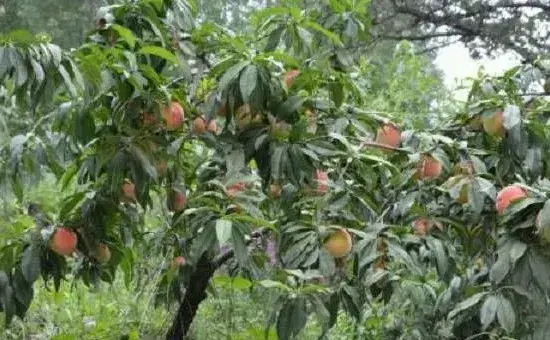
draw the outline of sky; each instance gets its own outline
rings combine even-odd
[[[461,43],[456,43],[447,47],[443,48],[439,51],[435,61],[436,65],[445,73],[445,85],[451,90],[455,90],[462,80],[468,77],[475,77],[480,67],[484,67],[486,72],[493,75],[499,74],[508,69],[518,64],[519,60],[514,54],[510,53],[504,54],[495,59],[486,58],[478,60],[473,60],[470,56],[465,46]],[[457,99],[465,99],[467,94],[466,90],[453,92]]]

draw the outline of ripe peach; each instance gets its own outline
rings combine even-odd
[[[510,185],[504,188],[497,194],[496,203],[496,209],[499,215],[502,215],[509,206],[513,203],[526,197],[527,197],[527,193],[525,189],[524,189],[518,185],[514,184],[515,185]]]
[[[231,198],[233,198],[239,193],[245,190],[246,190],[246,183],[240,181],[232,185],[226,190],[226,194]]]
[[[211,120],[210,120],[207,126],[207,131],[214,133],[218,132],[217,131],[217,122],[213,119]]]
[[[492,136],[503,137],[506,132],[504,125],[504,115],[502,111],[499,111],[494,114],[490,116],[484,116],[482,120],[484,129],[488,134]]]
[[[71,230],[67,228],[59,228],[50,240],[50,248],[55,252],[61,255],[66,256],[70,255],[76,251],[77,241],[77,235]]]
[[[441,174],[442,170],[442,166],[441,162],[430,155],[423,155],[419,164],[418,165],[417,174],[419,179],[424,180],[429,179],[433,179],[438,178]]]
[[[316,174],[315,177],[318,185],[316,191],[319,193],[323,194],[327,192],[328,190],[328,173],[325,171],[320,170],[316,170]]]
[[[172,101],[170,105],[162,109],[162,115],[165,121],[167,130],[170,131],[174,131],[182,127],[184,122],[185,117],[185,113],[183,108],[180,103],[176,101]]]
[[[332,233],[324,244],[325,249],[335,258],[342,258],[347,256],[351,252],[353,243],[352,238],[350,234],[345,228],[340,228]]]
[[[425,218],[424,217],[420,217],[414,221],[413,226],[415,230],[416,234],[421,235],[419,236],[424,236],[428,233],[430,229],[430,225],[429,221]]]
[[[284,82],[287,88],[290,88],[295,84],[296,78],[300,73],[300,70],[296,69],[294,69],[285,73],[284,78]]]
[[[206,130],[206,122],[204,118],[204,117],[196,117],[194,121],[194,130],[196,134],[203,134]]]
[[[125,179],[125,183],[123,184],[122,189],[124,199],[131,202],[135,202],[137,199],[135,184],[131,181],[129,179]]]
[[[171,189],[171,191],[168,197],[167,206],[168,204],[168,209],[173,212],[178,212],[183,211],[187,203],[187,196],[183,192],[178,189]]]
[[[110,261],[111,257],[111,253],[110,249],[108,245],[103,243],[101,243],[96,246],[94,257],[101,263],[106,263]]]
[[[178,256],[172,260],[172,264],[171,265],[172,269],[176,269],[180,267],[185,265],[186,263],[186,261],[184,257],[182,256]]]
[[[390,122],[379,129],[377,132],[376,143],[388,145],[396,148],[400,146],[401,140],[401,132],[399,128]]]

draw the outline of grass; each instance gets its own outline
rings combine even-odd
[[[120,276],[113,285],[104,284],[97,288],[90,288],[79,282],[64,284],[59,292],[47,289],[40,280],[36,285],[35,298],[24,321],[15,318],[9,329],[0,324],[0,339],[64,340],[83,339],[87,340],[120,339],[162,339],[172,320],[173,313],[162,307],[154,308],[150,299],[152,292],[151,288],[138,294],[135,290],[127,290]],[[215,288],[215,295],[210,294],[208,299],[201,304],[189,337],[194,340],[245,340],[264,339],[265,326],[274,297],[269,295],[245,292],[235,287],[225,285]],[[351,339],[351,326],[344,316],[328,338],[336,340]],[[320,329],[313,318],[299,338],[305,340],[314,340],[318,338]],[[273,328],[268,339],[277,339]]]

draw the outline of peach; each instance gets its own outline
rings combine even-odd
[[[196,134],[203,134],[206,130],[206,123],[204,117],[196,117],[194,121],[194,130]]]
[[[426,155],[428,154],[422,156],[420,163],[418,165],[417,174],[419,179],[424,180],[429,179],[433,179],[437,178],[441,175],[442,169],[442,163],[430,155]]]
[[[245,190],[246,190],[246,183],[240,181],[232,185],[226,190],[226,194],[231,198],[233,198],[239,193]]]
[[[504,188],[497,194],[496,203],[496,209],[499,215],[502,215],[509,206],[513,203],[526,197],[527,197],[527,193],[525,189],[524,189],[518,185],[514,184],[515,185],[510,185]]]
[[[316,191],[322,194],[327,192],[328,190],[328,173],[325,171],[320,170],[316,170],[316,174],[315,177],[318,184]]]
[[[502,111],[499,111],[494,114],[490,116],[484,116],[482,120],[483,122],[483,127],[486,133],[492,136],[503,137],[506,132],[504,125],[504,115]]]
[[[419,236],[424,236],[428,233],[430,229],[430,225],[429,221],[425,218],[421,217],[421,218],[416,219],[413,224],[416,234],[421,235]]]
[[[77,235],[71,230],[67,228],[59,228],[50,240],[50,248],[55,252],[61,255],[66,256],[73,254],[76,250],[77,244]]]
[[[398,127],[391,123],[387,123],[377,131],[376,143],[388,145],[396,148],[400,146],[401,140],[401,131]]]
[[[296,79],[300,73],[300,70],[296,69],[294,69],[285,73],[284,78],[284,82],[287,88],[291,88],[295,83]]]
[[[214,133],[218,132],[217,131],[217,125],[216,121],[212,119],[213,120],[210,120],[207,126],[207,131]]]
[[[342,228],[338,228],[335,232],[332,233],[324,244],[325,249],[335,258],[342,258],[347,256],[351,252],[353,243],[352,238],[350,234],[346,229]]]
[[[177,189],[172,189],[169,195],[167,205],[168,205],[168,209],[173,212],[178,212],[183,211],[187,203],[187,196],[181,191]]]
[[[184,257],[182,256],[178,256],[172,260],[172,264],[171,265],[172,269],[176,269],[180,267],[185,265],[186,263],[186,261]]]
[[[122,187],[123,196],[126,201],[135,202],[137,199],[135,184],[131,181],[129,179],[125,179],[125,182]]]
[[[185,113],[183,108],[180,103],[176,101],[172,101],[170,105],[162,109],[162,115],[165,121],[166,125],[166,129],[169,131],[174,131],[182,127],[184,122],[185,117]]]

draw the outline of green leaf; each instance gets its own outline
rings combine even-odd
[[[509,333],[512,333],[515,328],[516,317],[515,312],[512,305],[508,299],[501,295],[498,298],[497,317],[501,327]]]
[[[244,103],[249,103],[252,95],[257,85],[258,73],[257,69],[255,65],[250,64],[245,68],[240,77],[240,90],[242,98]]]
[[[335,103],[336,107],[340,107],[343,103],[344,99],[344,87],[342,83],[338,81],[334,81],[329,83],[330,99]]]
[[[484,178],[480,177],[476,177],[475,180],[479,186],[479,191],[483,193],[488,197],[494,200],[497,194],[496,189],[493,183]]]
[[[16,312],[16,306],[12,287],[8,285],[3,289],[3,293],[0,297],[0,301],[3,308],[3,311],[5,315],[5,318],[6,324],[10,324]]]
[[[269,36],[268,40],[264,49],[266,52],[270,52],[276,49],[280,41],[283,31],[284,33],[285,27],[281,26],[272,31]]]
[[[524,254],[527,248],[526,244],[520,241],[515,241],[512,246],[510,253],[510,258],[512,262],[512,264],[515,264],[517,260],[519,260]]]
[[[26,248],[22,255],[21,264],[21,268],[23,276],[28,283],[31,284],[35,282],[38,278],[40,273],[41,268],[40,261],[40,249],[36,247],[31,245]]]
[[[472,307],[478,303],[487,293],[488,292],[480,292],[473,295],[467,299],[457,304],[453,310],[448,314],[448,319],[451,319],[458,315],[459,313],[468,309]]]
[[[224,245],[230,238],[231,236],[232,226],[232,222],[228,220],[222,219],[218,219],[216,222],[216,233],[218,241],[220,245]]]
[[[520,109],[518,106],[514,105],[507,105],[504,110],[503,114],[504,118],[504,127],[505,127],[507,131],[513,128],[521,122],[521,114]]]
[[[66,69],[63,65],[59,65],[58,69],[64,81],[64,82],[73,98],[78,96],[78,93],[74,84],[70,76],[70,75]]]
[[[263,281],[259,281],[258,284],[266,288],[278,288],[289,292],[290,288],[284,284],[280,282],[271,280],[261,280]]]
[[[76,207],[86,196],[86,192],[78,192],[73,195],[70,196],[65,199],[64,200],[61,206],[60,212],[59,214],[61,218],[67,218],[69,215]]]
[[[248,255],[247,246],[245,238],[245,234],[242,229],[242,225],[238,224],[234,224],[231,230],[231,239],[236,258],[241,266],[245,266],[248,261]]]
[[[52,44],[48,44],[47,46],[52,56],[52,60],[54,64],[55,67],[58,67],[60,65],[62,58],[62,51],[60,47],[56,45]]]
[[[111,27],[120,35],[122,39],[126,41],[131,49],[134,49],[137,38],[131,30],[127,28],[117,24],[113,24]]]
[[[231,67],[224,73],[219,82],[218,87],[219,91],[224,91],[229,84],[230,83],[235,80],[236,80],[240,73],[244,68],[250,64],[250,62],[248,61],[243,61]]]
[[[147,54],[154,55],[169,61],[175,64],[179,64],[181,62],[180,61],[177,56],[172,53],[164,48],[158,46],[148,45],[143,47],[136,53],[141,54]]]
[[[307,321],[307,316],[305,300],[301,298],[298,298],[293,300],[288,300],[280,311],[277,320],[277,334],[280,340],[290,340],[297,336],[304,327]]]
[[[252,286],[252,282],[249,280],[241,276],[236,276],[232,281],[232,283],[233,287],[239,290],[247,290]]]
[[[331,31],[326,29],[322,26],[315,22],[313,21],[307,20],[302,23],[302,27],[306,27],[314,30],[324,35],[330,39],[335,45],[339,46],[343,46],[343,44],[339,36]]]
[[[357,321],[358,321],[361,315],[361,310],[360,299],[359,294],[356,288],[349,285],[344,285],[340,292],[341,300],[344,310],[352,317]]]
[[[41,65],[35,60],[31,58],[30,61],[31,66],[33,70],[34,74],[35,77],[38,82],[41,83],[43,82],[45,78],[45,74],[43,69]]]
[[[271,171],[271,177],[275,180],[279,179],[281,177],[280,172],[281,174],[281,165],[283,157],[283,153],[287,151],[287,149],[284,145],[280,145],[275,147],[271,154],[271,159],[270,163]]]
[[[497,284],[501,282],[508,274],[511,268],[511,265],[509,256],[505,256],[504,253],[501,257],[499,254],[499,257],[496,262],[495,262],[491,268],[489,275],[490,279]]]
[[[496,296],[490,295],[484,302],[480,310],[480,320],[482,324],[482,329],[484,330],[495,320],[498,304],[498,300]]]

